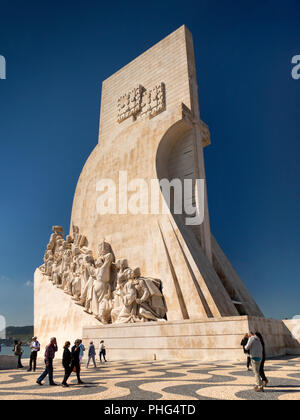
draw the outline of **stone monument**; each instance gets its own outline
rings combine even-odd
[[[35,273],[35,333],[44,345],[50,336],[57,336],[61,347],[64,341],[82,337],[87,341],[105,339],[112,358],[217,359],[239,358],[241,354],[239,343],[244,332],[257,327],[269,333],[267,344],[271,354],[283,354],[285,346],[283,324],[279,321],[266,319],[211,233],[210,228],[203,150],[210,142],[209,129],[200,117],[192,35],[186,27],[182,26],[157,44],[103,82],[102,89],[99,141],[82,170],[75,192],[69,234],[64,239],[64,229],[55,225],[45,252],[44,263]],[[176,212],[178,190],[170,197],[162,187],[165,180],[172,184],[174,179],[183,183],[189,179],[191,187],[184,199],[194,205],[196,215],[202,207],[202,223],[187,223],[187,212]],[[197,180],[203,180],[202,196],[197,188]],[[156,194],[149,205],[148,193]]]

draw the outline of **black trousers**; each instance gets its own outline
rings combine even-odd
[[[251,359],[249,355],[247,358],[247,368],[249,368],[251,364]]]
[[[23,366],[21,361],[22,355],[24,353],[20,353],[22,354],[18,355],[18,368],[22,368]]]
[[[106,360],[106,356],[105,358],[106,354],[106,350],[104,349],[105,350],[101,350],[99,356],[100,354],[100,360],[102,363],[102,355],[104,359],[105,362]]]
[[[63,381],[63,383],[66,383],[68,379],[73,371],[74,367],[76,367],[76,374],[78,382],[81,382],[80,375],[80,366],[79,362],[75,362],[73,361],[70,366],[64,366],[65,370],[65,375]]]
[[[267,381],[267,379],[264,372],[264,367],[265,359],[264,359],[261,361],[259,373],[261,378],[263,381]]]
[[[36,368],[37,353],[38,352],[34,351],[32,352],[31,352],[29,365],[29,369],[32,370],[32,366],[34,371],[37,369]]]
[[[70,366],[71,365],[67,365],[63,364],[64,370],[65,370],[65,374],[63,379],[63,383],[67,383],[66,382],[71,373]]]

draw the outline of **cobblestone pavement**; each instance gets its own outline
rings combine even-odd
[[[114,361],[103,364],[98,363],[98,367],[82,368],[82,379],[86,384],[77,385],[76,374],[72,374],[69,380],[70,388],[49,386],[47,377],[42,387],[34,383],[44,368],[40,361],[36,372],[28,372],[24,369],[0,371],[0,399],[99,399],[122,400],[211,400],[219,399],[260,400],[300,400],[300,357],[286,357],[266,361],[266,375],[270,382],[264,393],[257,393],[253,391],[254,380],[253,373],[247,371],[244,363],[220,362],[203,363],[195,361],[166,362],[124,361]],[[60,385],[63,375],[63,369],[59,360],[55,360],[54,367],[54,380]],[[28,365],[25,359],[24,366]]]

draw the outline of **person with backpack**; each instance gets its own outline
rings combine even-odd
[[[18,359],[17,363],[18,363],[17,367],[19,368],[23,368],[24,366],[22,364],[21,360],[23,352],[22,351],[22,342],[20,341],[15,340],[14,343],[14,348],[13,350],[16,357],[17,355]]]

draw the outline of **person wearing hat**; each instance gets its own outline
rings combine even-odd
[[[33,338],[32,336],[32,341],[30,345],[30,348],[31,352],[29,365],[28,372],[32,370],[32,364],[33,366],[33,371],[37,370],[36,369],[36,365],[37,355],[38,351],[40,351],[40,344],[38,341],[36,336],[34,336]]]

